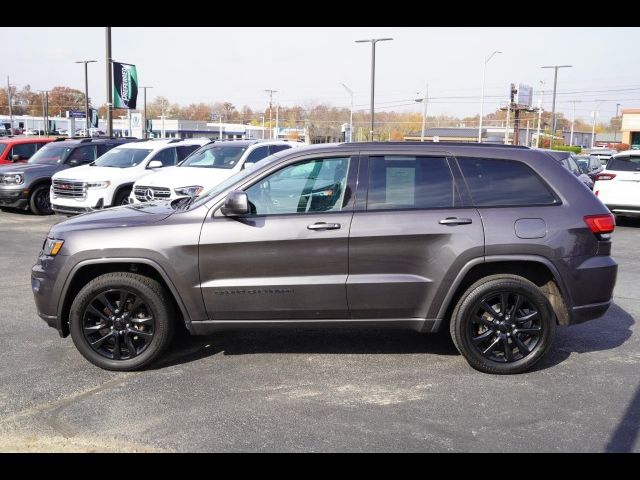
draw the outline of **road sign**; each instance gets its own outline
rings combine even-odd
[[[68,118],[86,118],[86,112],[83,110],[70,110],[66,112],[67,119]]]

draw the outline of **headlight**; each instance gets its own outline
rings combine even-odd
[[[23,173],[17,173],[15,174],[6,174],[2,176],[3,183],[6,184],[13,184],[15,185],[22,184],[24,180],[24,176]]]
[[[49,256],[56,256],[61,249],[64,242],[65,241],[51,238],[47,238],[44,245],[43,250],[44,255]]]
[[[204,187],[200,186],[194,185],[196,186],[188,186],[176,188],[174,190],[177,195],[191,196],[193,197],[197,196],[202,192],[203,188]]]
[[[90,189],[102,189],[106,188],[110,185],[110,181],[101,181],[99,182],[88,182],[87,184],[87,188]]]

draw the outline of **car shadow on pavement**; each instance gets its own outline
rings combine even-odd
[[[616,220],[616,226],[629,227],[640,227],[640,218],[630,217],[617,217]]]
[[[636,390],[634,395],[613,434],[605,448],[605,452],[628,453],[633,452],[634,445],[637,441],[640,428],[640,384]]]
[[[547,354],[531,371],[543,370],[557,365],[564,361],[574,352],[578,354],[615,349],[625,343],[632,336],[631,326],[635,324],[635,319],[623,309],[614,303],[609,309],[604,317],[569,327],[558,327],[551,349]]]
[[[288,328],[274,329],[264,328],[238,331],[222,331],[216,334],[205,336],[189,336],[185,329],[179,329],[164,359],[155,364],[155,368],[161,369],[174,365],[186,363],[220,353],[227,355],[235,355],[269,353],[296,354],[414,354],[418,353],[442,355],[459,355],[450,337],[442,334],[424,334],[412,331],[390,330],[337,329],[333,330]]]

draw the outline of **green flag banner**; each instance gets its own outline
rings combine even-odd
[[[138,93],[138,84],[136,66],[128,64],[113,62],[114,97],[113,108],[136,109],[136,104]]]
[[[92,127],[97,128],[98,126],[98,111],[95,109],[91,109],[91,123]]]

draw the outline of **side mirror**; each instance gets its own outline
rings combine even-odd
[[[76,159],[73,159],[68,162],[71,167],[79,166],[80,165],[80,161]]]
[[[243,216],[249,214],[250,212],[248,197],[246,193],[242,191],[231,191],[227,196],[221,211],[223,215],[232,217],[235,216]]]
[[[21,155],[17,154],[13,154],[15,155],[12,155],[11,160],[12,162],[16,162],[22,160],[22,159]]]
[[[162,162],[158,160],[152,160],[148,165],[147,169],[148,168],[151,169],[162,168],[163,166]]]

